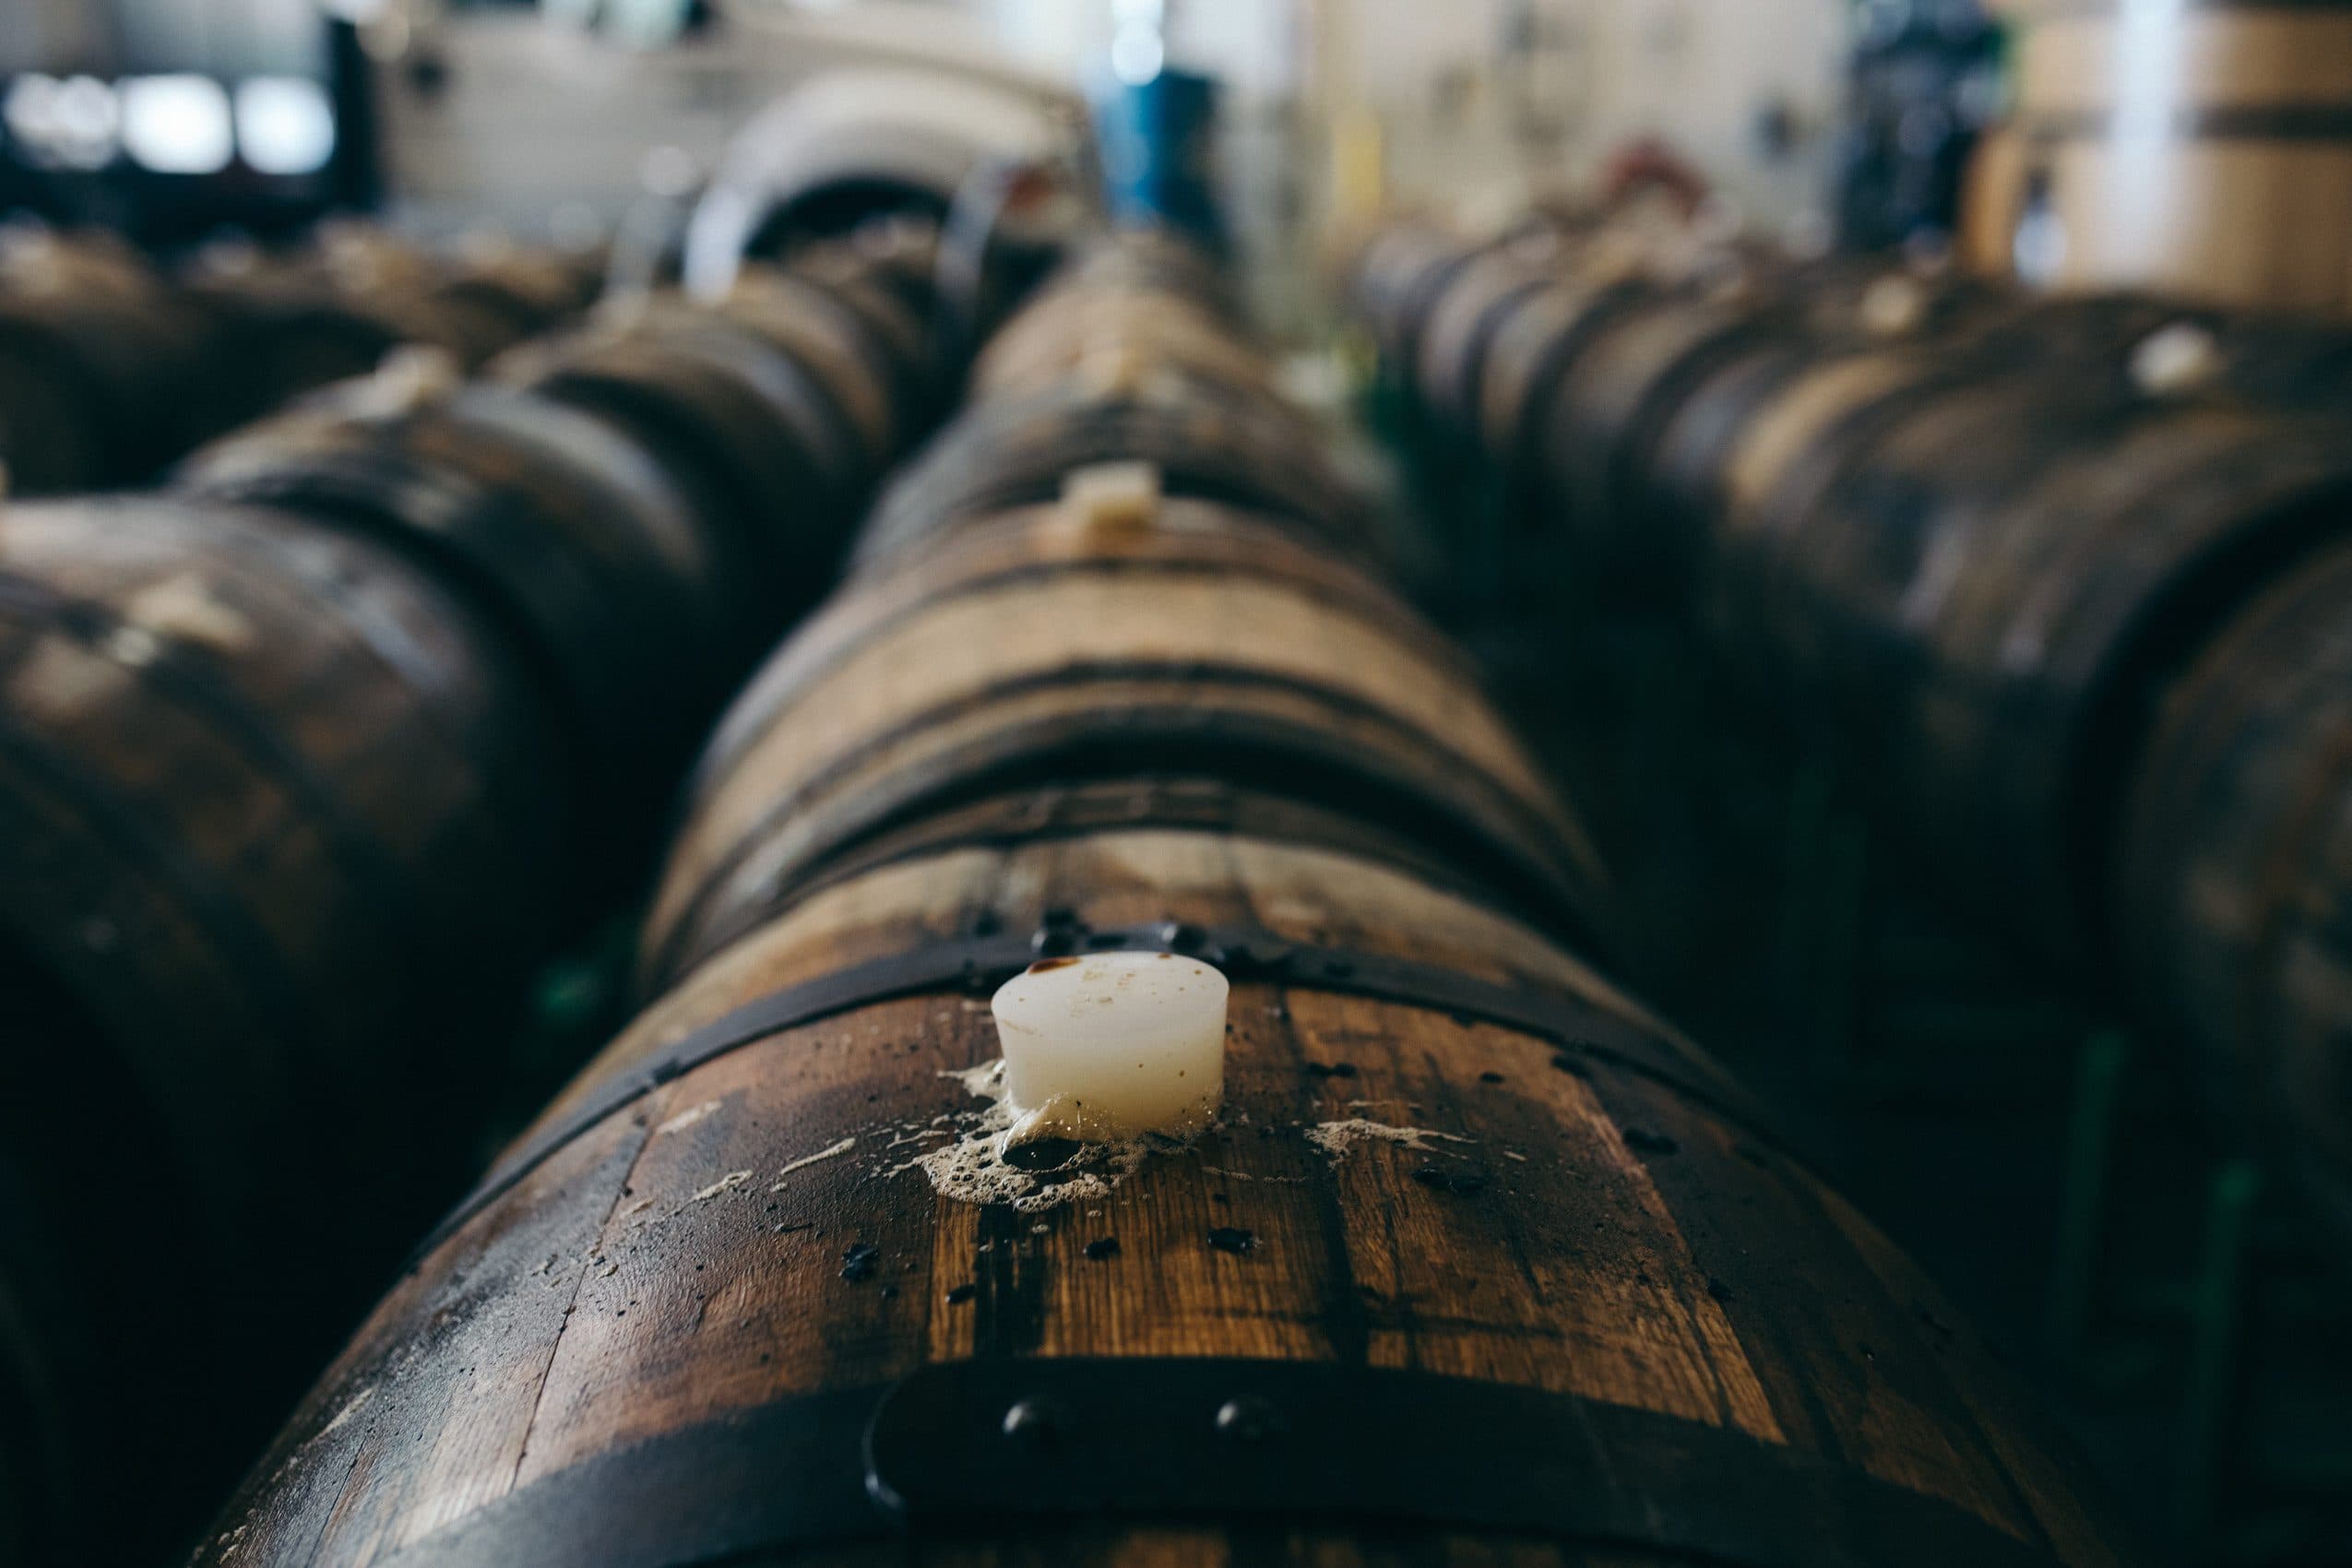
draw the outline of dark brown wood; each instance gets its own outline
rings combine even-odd
[[[1170,293],[1147,262],[1116,266],[1083,255],[1000,332],[976,371],[980,399],[891,485],[860,541],[859,557],[871,560],[964,519],[1053,500],[1070,472],[1102,462],[1152,464],[1165,493],[1271,514],[1358,546],[1376,545],[1369,500],[1342,474],[1306,415],[1273,391],[1270,366],[1234,347],[1231,327],[1190,275]]]
[[[265,512],[156,499],[15,505],[0,515],[0,980],[9,998],[8,1048],[0,1070],[0,1413],[39,1543],[20,1561],[111,1560],[127,1532],[167,1522],[273,1411],[377,1277],[386,1249],[463,1170],[461,1130],[522,975],[554,929],[555,854],[574,816],[560,749],[529,682],[506,663],[494,629],[389,550]],[[113,1154],[77,1143],[94,1119],[123,1140]]]
[[[2346,1126],[2338,1058],[2351,1008],[2325,937],[2301,934],[2295,974],[2247,923],[2278,931],[2330,898],[2332,870],[2257,888],[2248,858],[2282,835],[2326,830],[2276,820],[2291,780],[2324,798],[2334,754],[2279,655],[2227,651],[2287,631],[2235,633],[2206,649],[2250,600],[2344,534],[2352,502],[2342,430],[2352,336],[2320,323],[2120,292],[2043,301],[1949,276],[1916,278],[1869,263],[1754,264],[1730,287],[1668,287],[1657,265],[1608,308],[1570,283],[1535,290],[1503,315],[1486,354],[1491,454],[1542,472],[1535,510],[1586,573],[1645,564],[1658,601],[1702,623],[1727,668],[1817,754],[1833,757],[1987,926],[2062,962],[2201,1059],[2226,1118],[2313,1171],[2323,1205],[2342,1209]],[[1590,244],[1569,247],[1562,273],[1600,265]],[[2276,676],[2276,708],[2257,689],[2259,669]],[[1491,267],[1474,262],[1455,274],[1466,290]]]
[[[105,239],[15,236],[0,246],[0,458],[18,494],[51,493],[137,481],[234,419],[208,319],[134,254]]]
[[[710,314],[682,305],[647,310],[510,354],[493,366],[493,377],[620,425],[660,458],[664,470],[695,491],[694,508],[710,532],[722,576],[753,588],[768,611],[746,608],[738,629],[764,646],[786,612],[814,601],[828,580],[867,481],[859,433],[826,382],[773,340]]]
[[[578,754],[612,785],[617,800],[642,802],[709,711],[730,663],[754,630],[758,585],[725,572],[719,538],[661,457],[611,422],[548,399],[498,387],[411,381],[399,366],[220,442],[195,457],[181,481],[190,493],[279,505],[364,531],[429,562],[499,614],[575,729]]]
[[[2352,552],[2339,547],[2272,585],[2224,627],[2164,694],[2123,821],[2113,901],[2123,964],[2170,1034],[2196,1055],[2210,1093],[2248,1144],[2282,1152],[2337,1224],[2352,1231]]]
[[[1516,802],[1527,822],[1567,820],[1443,645],[1294,518],[1127,492],[1099,506],[1080,488],[1063,505],[909,524],[755,685],[703,777],[647,939],[664,992],[524,1134],[526,1157],[457,1214],[329,1372],[199,1554],[200,1562],[679,1568],[696,1561],[955,1563],[1487,1561],[1615,1565],[1998,1562],[2108,1564],[2132,1560],[2065,1446],[1934,1289],[1786,1151],[1704,1055],[1509,907],[1507,862],[1466,857],[1440,830],[1485,795]],[[1127,1178],[1034,1213],[942,1197],[915,1164],[976,1101],[954,1075],[996,1054],[984,994],[1005,965],[1143,934],[1208,951],[1233,980],[1225,1114],[1196,1142],[1151,1151]],[[1396,1399],[1443,1415],[1415,1434],[1488,1489],[1397,1486],[1338,1518],[1311,1487],[1158,1486],[1191,1453],[1178,1418],[1198,1391],[1271,1360],[1285,1397]],[[1089,1518],[1067,1517],[1050,1459],[1014,1480],[1007,1519],[953,1504],[959,1475],[1008,1464],[1001,1385],[1078,1372],[1073,1358],[1116,1360],[1119,1410],[1065,1385],[1078,1415]],[[1321,786],[1308,762],[1319,739],[1378,757],[1395,721],[1443,732],[1449,766],[1414,814]],[[853,975],[870,977],[814,1012],[670,1059],[701,1029]],[[1288,766],[1238,773],[1218,738],[1253,708],[1280,709]],[[1191,746],[1121,754],[1115,738],[1160,706],[1198,715]],[[1122,1465],[1126,1424],[1158,1432],[1166,1465]],[[1266,1473],[1298,1462],[1248,1405],[1225,1424],[1271,1441]],[[960,726],[996,756],[949,790]],[[873,1511],[868,1492],[922,1507],[916,1534]],[[1335,1153],[1306,1135],[1324,1123],[1372,1134]],[[1510,1478],[1586,1453],[1542,1488]]]

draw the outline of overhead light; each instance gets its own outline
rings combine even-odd
[[[119,147],[119,107],[114,91],[97,78],[85,76],[61,78],[37,73],[17,77],[0,105],[0,121],[36,163],[80,169],[98,169],[112,161]]]
[[[1123,85],[1140,87],[1153,81],[1161,74],[1165,62],[1165,51],[1162,36],[1157,29],[1142,25],[1122,27],[1114,36],[1111,49],[1111,64],[1113,75]]]
[[[178,74],[126,78],[120,85],[123,146],[131,159],[156,173],[210,174],[225,169],[232,159],[235,144],[229,95],[220,83],[200,75]]]
[[[309,175],[327,165],[336,143],[335,117],[323,85],[313,79],[290,77],[261,77],[239,84],[234,98],[236,145],[244,161],[259,173],[282,176]]]

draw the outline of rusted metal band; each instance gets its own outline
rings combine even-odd
[[[933,1538],[1105,1522],[1289,1526],[1384,1535],[1401,1529],[1473,1532],[1598,1545],[1744,1568],[2057,1568],[2048,1541],[2021,1539],[1948,1502],[1738,1431],[1579,1396],[1407,1370],[1264,1359],[1060,1357],[933,1363],[890,1387],[828,1392],[769,1404],[604,1455],[533,1484],[385,1560],[383,1568],[686,1568],[832,1541],[907,1534]]]

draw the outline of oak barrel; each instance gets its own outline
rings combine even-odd
[[[0,979],[10,1003],[0,1073],[0,1436],[30,1515],[14,1562],[120,1562],[176,1519],[277,1414],[434,1193],[463,1179],[462,1131],[519,981],[552,932],[554,860],[572,820],[572,782],[535,689],[482,617],[390,550],[271,512],[161,498],[14,504],[0,513]]]
[[[2041,227],[2020,250],[2041,281],[2067,288],[2139,286],[2217,302],[2352,313],[2352,7],[2333,0],[2275,5],[2163,5],[2033,0],[2017,6],[2016,140],[1995,143],[2011,168],[1981,182],[1980,196],[2001,208],[1999,217],[1974,221],[1976,231],[2015,233],[2021,222]]]
[[[235,416],[223,409],[222,384],[208,319],[133,252],[103,239],[36,233],[8,236],[0,245],[0,458],[12,491],[24,495],[74,492],[139,481]]]
[[[368,381],[334,390],[199,452],[179,479],[187,493],[291,507],[392,542],[450,578],[498,616],[571,731],[576,755],[620,801],[642,802],[707,714],[757,610],[756,583],[728,570],[719,531],[695,511],[692,493],[658,455],[610,422],[552,399],[491,385],[452,383],[404,361]]]
[[[2171,1039],[2186,1046],[2235,1134],[2249,1146],[2280,1152],[2344,1233],[2352,1233],[2352,550],[2339,546],[2269,586],[2204,645],[2164,692],[2122,819],[2113,900],[2123,962]]]
[[[1787,1149],[1718,1067],[1600,979],[1527,896],[1534,858],[1466,852],[1480,794],[1564,823],[1444,643],[1299,521],[1153,492],[1081,475],[1055,505],[938,516],[869,564],[776,665],[697,794],[647,944],[663,995],[553,1104],[440,1228],[229,1509],[200,1562],[669,1568],[703,1562],[1353,1562],[2101,1564],[2131,1561],[2074,1462],[1949,1304]],[[982,996],[1031,961],[1129,946],[1205,955],[1232,980],[1226,1111],[1196,1142],[1008,1150],[982,1205],[935,1191],[923,1159],[962,1143],[984,1108],[972,1075],[997,1050]],[[1327,755],[1407,756],[1381,730],[1442,709],[1462,758],[1408,812],[1334,780]]]

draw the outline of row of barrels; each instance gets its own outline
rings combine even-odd
[[[326,227],[304,247],[280,254],[218,245],[169,274],[112,236],[33,231],[0,235],[0,460],[17,494],[58,493],[146,482],[199,444],[277,408],[301,393],[369,371],[403,344],[438,348],[469,369],[584,311],[601,286],[594,255],[485,242],[444,256],[374,228]]]
[[[2326,1215],[2352,1229],[2352,705],[2347,705],[2346,556],[2352,497],[2352,332],[2291,318],[2220,313],[2131,293],[2049,299],[1868,258],[1800,262],[1716,249],[1629,246],[1599,226],[1551,222],[1494,245],[1406,224],[1361,253],[1355,296],[1411,401],[1460,448],[1510,475],[1529,527],[1561,541],[1561,569],[1692,619],[1757,701],[1849,764],[1938,875],[1992,931],[2024,936],[2187,1051],[2231,1129],[2297,1168]]]
[[[682,1568],[693,1563],[1363,1563],[2107,1564],[2137,1560],[2031,1400],[1934,1289],[1810,1171],[1716,1065],[1598,975],[1606,889],[1581,832],[1448,644],[1373,565],[1364,509],[1190,255],[1132,237],[1083,254],[983,350],[973,400],[885,496],[844,586],[752,681],[705,753],[642,944],[647,1006],[447,1216],[236,1498],[197,1560],[205,1564]],[[1196,956],[1229,982],[1223,1111],[1197,1137],[1115,1145],[1021,1137],[992,1098],[990,990],[1007,977],[1121,953]]]
[[[0,976],[9,999],[8,1050],[0,1055],[0,1563],[152,1562],[184,1542],[396,1262],[399,1246],[473,1171],[530,973],[637,885],[695,739],[759,652],[822,592],[872,488],[932,418],[945,373],[921,298],[928,260],[903,230],[883,252],[824,247],[790,270],[753,268],[719,302],[651,296],[500,355],[469,381],[440,353],[410,353],[203,448],[156,491],[8,504],[0,513]]]

